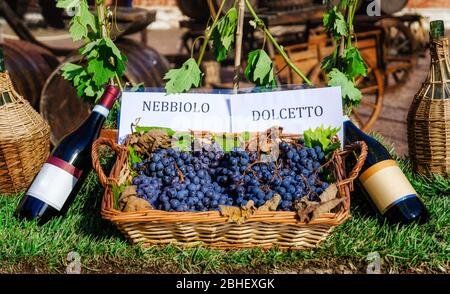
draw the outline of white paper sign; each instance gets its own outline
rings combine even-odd
[[[242,94],[230,97],[232,118],[232,131],[236,132],[251,131],[249,132],[263,131],[273,126],[279,126],[283,127],[285,133],[302,134],[306,129],[320,127],[321,125],[341,128],[339,136],[342,142],[343,134],[342,127],[343,125],[343,117],[341,93],[341,87],[329,87],[327,88],[307,89],[271,92],[251,94]]]
[[[200,130],[207,130],[213,132],[229,132],[231,128],[229,95],[219,94],[189,94],[167,95],[165,93],[145,92],[123,92],[121,102],[121,110],[119,122],[119,135],[118,142],[122,144],[127,135],[131,134],[132,130],[131,126],[137,122],[139,126],[154,126],[170,128],[177,131]]]

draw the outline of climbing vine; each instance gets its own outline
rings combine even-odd
[[[186,92],[195,87],[200,87],[203,76],[200,66],[202,62],[205,51],[211,42],[216,60],[220,62],[226,59],[231,50],[236,38],[236,31],[238,22],[237,1],[234,1],[234,5],[225,13],[222,13],[226,0],[222,0],[217,13],[211,25],[206,28],[203,35],[195,41],[202,39],[203,43],[198,58],[191,57],[179,68],[170,70],[164,77],[166,81],[166,90],[168,94]],[[247,66],[244,72],[247,79],[258,87],[267,88],[272,88],[276,86],[276,82],[273,63],[264,48],[254,50],[248,54]],[[258,17],[249,0],[245,0],[245,4],[252,17],[251,25],[256,29],[261,30],[266,38],[275,48],[287,63],[307,84],[312,85],[309,80],[295,65],[290,59],[282,47],[278,43],[269,31],[262,20]]]
[[[82,57],[79,64],[69,63],[65,64],[62,69],[62,74],[65,79],[72,82],[77,91],[77,95],[93,105],[102,95],[104,91],[104,85],[108,83],[115,84],[122,88],[122,78],[124,74],[126,66],[127,58],[118,48],[110,37],[110,33],[112,25],[111,21],[113,13],[110,8],[105,5],[105,0],[96,0],[95,4],[96,12],[95,16],[89,9],[87,0],[58,0],[57,7],[73,12],[74,15],[71,20],[69,32],[74,41],[83,40],[85,43],[83,47],[78,50]]]
[[[323,70],[328,74],[329,86],[340,86],[342,90],[342,95],[346,113],[349,114],[353,107],[357,106],[361,103],[362,93],[355,87],[355,82],[358,77],[367,75],[367,67],[358,49],[353,44],[355,38],[354,29],[354,21],[356,10],[360,0],[341,0],[335,5],[330,5],[330,0],[327,0],[329,9],[324,15],[323,24],[329,34],[332,38],[335,45],[335,49],[332,54],[323,60],[322,65]]]

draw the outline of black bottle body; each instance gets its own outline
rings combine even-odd
[[[99,104],[95,106],[91,114],[75,131],[63,138],[42,167],[16,209],[16,215],[20,218],[32,220],[36,218],[40,224],[45,223],[53,217],[65,214],[78,193],[82,185],[92,168],[91,150],[93,142],[98,138],[102,127],[115,101],[121,92],[113,86],[108,86],[105,91]]]
[[[102,126],[105,120],[105,116],[94,111],[82,124],[78,129],[64,138],[54,150],[46,164],[49,165],[56,161],[63,165],[66,164],[72,167],[78,174],[74,179],[75,183],[68,196],[62,195],[60,197],[66,197],[62,206],[55,207],[47,202],[45,198],[41,199],[29,192],[39,176],[44,177],[45,181],[50,181],[55,184],[62,179],[57,178],[59,177],[49,178],[48,174],[42,176],[42,170],[36,177],[32,185],[20,202],[16,212],[19,217],[29,219],[38,219],[39,223],[45,223],[53,217],[60,215],[64,215],[75,198],[88,174],[92,169],[91,150],[92,144],[98,137]]]
[[[419,198],[416,192],[396,163],[391,157],[389,153],[383,145],[373,138],[360,130],[351,121],[347,120],[344,124],[345,142],[350,143],[356,141],[364,141],[368,147],[368,156],[360,174],[358,186],[363,193],[369,200],[372,206],[392,223],[408,223],[416,221],[426,221],[427,213],[423,203]]]

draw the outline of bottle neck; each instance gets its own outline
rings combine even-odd
[[[105,118],[107,118],[109,114],[110,110],[110,109],[107,108],[100,104],[99,104],[95,106],[92,111],[99,114]]]
[[[0,74],[6,72],[6,69],[4,59],[4,53],[2,48],[0,46]]]
[[[108,86],[105,91],[99,103],[94,107],[93,112],[97,113],[101,115],[106,118],[108,115],[114,104],[120,93],[120,90],[112,86]]]
[[[430,51],[433,64],[434,63],[438,63],[442,61],[450,62],[449,55],[449,39],[445,37],[442,38],[436,39],[432,39],[430,45]]]

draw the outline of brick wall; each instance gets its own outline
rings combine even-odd
[[[413,8],[450,8],[450,0],[409,0],[408,5],[408,7]]]

